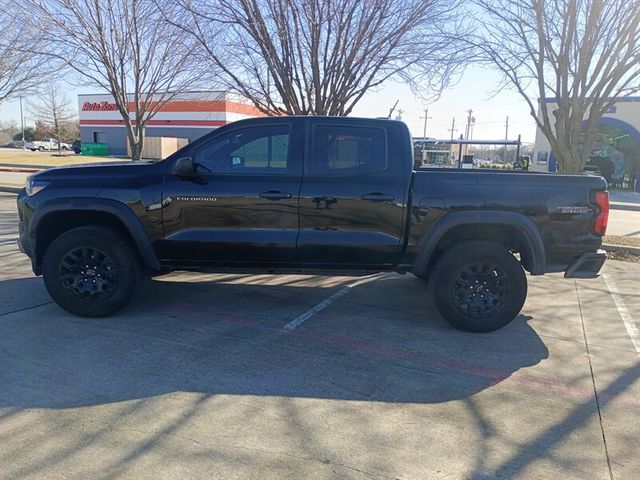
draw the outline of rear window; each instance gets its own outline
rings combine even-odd
[[[311,175],[356,175],[379,172],[387,169],[387,154],[385,130],[380,128],[342,126],[338,125],[316,125],[314,129],[311,158],[306,170]]]

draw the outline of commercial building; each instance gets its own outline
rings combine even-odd
[[[193,92],[181,93],[165,104],[147,125],[145,132],[147,137],[170,137],[185,138],[192,141],[216,128],[241,119],[264,115],[253,106],[243,102],[229,93],[208,91],[210,92]],[[111,95],[101,95],[90,94],[78,96],[79,108],[80,138],[83,143],[107,143],[111,155],[126,155],[128,141],[124,122]],[[134,113],[134,103],[130,102],[129,111]]]
[[[590,163],[601,166],[603,175],[606,164],[611,170],[610,181],[622,187],[629,187],[635,176],[636,169],[640,168],[640,97],[622,97],[614,99],[612,106],[603,116],[598,123],[598,135],[590,159]],[[531,161],[532,170],[548,172],[555,172],[557,167],[556,157],[543,133],[538,129],[536,136],[533,159]],[[553,112],[555,105],[552,99],[547,99],[550,118],[553,118]]]

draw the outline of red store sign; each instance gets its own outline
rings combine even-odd
[[[82,111],[116,111],[118,106],[114,103],[110,103],[106,101],[101,102],[84,102],[82,106]]]

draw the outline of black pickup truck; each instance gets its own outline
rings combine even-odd
[[[405,124],[396,121],[330,117],[273,117],[239,121],[215,130],[162,161],[151,163],[123,163],[55,168],[32,175],[18,197],[21,249],[31,258],[34,274],[42,274],[49,293],[62,308],[82,316],[106,316],[128,303],[140,272],[182,269],[285,273],[291,272],[368,274],[381,271],[409,272],[428,280],[436,307],[453,326],[470,331],[491,331],[506,325],[520,312],[527,294],[526,270],[532,275],[564,271],[566,277],[596,277],[607,256],[600,248],[606,227],[609,207],[605,181],[600,177],[469,170],[413,170],[412,140]]]

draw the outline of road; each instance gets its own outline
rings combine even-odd
[[[67,314],[50,301],[41,279],[32,277],[27,259],[15,247],[17,217],[12,195],[0,195],[0,479],[76,478],[197,479],[223,478],[450,479],[640,479],[638,443],[640,436],[640,339],[637,330],[640,295],[637,288],[640,265],[608,261],[603,279],[573,281],[557,275],[529,278],[529,297],[521,315],[510,326],[490,334],[468,334],[451,329],[433,310],[423,282],[410,275],[385,274],[364,278],[311,276],[230,275],[175,272],[145,282],[124,312],[107,319],[83,319]]]

